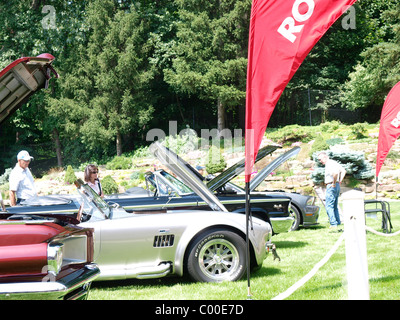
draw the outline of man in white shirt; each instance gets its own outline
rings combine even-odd
[[[329,159],[328,155],[324,152],[321,152],[318,156],[318,160],[325,165],[325,173],[326,195],[325,199],[326,203],[325,207],[329,218],[331,227],[336,227],[341,224],[338,206],[338,200],[340,192],[340,184],[344,178],[346,172],[344,168],[337,162],[335,160]]]
[[[10,189],[9,187],[10,202],[10,206],[14,206],[22,201],[37,195],[33,177],[28,167],[32,158],[27,151],[23,150],[18,153],[17,158],[18,162],[14,168],[11,172],[9,180]]]

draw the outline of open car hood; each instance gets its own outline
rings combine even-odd
[[[48,81],[51,77],[51,73],[58,79],[58,75],[51,65],[51,64],[55,57],[50,54],[45,53],[35,57],[24,57],[17,60],[8,65],[7,67],[0,71],[0,124],[2,123],[22,105],[27,101],[32,94],[39,90],[48,86]]]
[[[275,159],[271,162],[264,168],[250,181],[250,185],[249,186],[250,192],[254,191],[265,179],[269,174],[276,169],[290,158],[295,156],[300,152],[301,148],[299,147],[295,147],[280,156]]]
[[[176,175],[199,196],[209,205],[212,210],[217,211],[222,211],[229,212],[224,206],[218,199],[207,187],[201,180],[187,165],[187,163],[178,156],[172,151],[158,142],[153,142],[149,149],[157,159]]]
[[[238,162],[224,171],[213,179],[207,182],[207,187],[212,191],[214,191],[232,180],[243,172],[245,168],[245,160],[244,158]],[[280,146],[274,145],[270,145],[260,149],[257,155],[255,162],[257,162],[262,159],[268,155],[272,154],[276,149],[280,148]]]

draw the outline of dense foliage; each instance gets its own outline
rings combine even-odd
[[[325,150],[329,157],[329,158],[334,160],[338,162],[345,168],[346,172],[346,176],[352,176],[358,180],[367,180],[375,178],[375,172],[370,163],[366,161],[364,152],[354,151],[340,151]],[[311,176],[312,179],[315,184],[322,184],[324,181],[325,168],[318,160],[318,156],[319,152],[315,152],[312,157],[314,162],[316,163],[316,167],[313,172]]]
[[[207,154],[207,158],[205,167],[207,172],[210,174],[213,174],[218,173],[224,171],[227,165],[227,164],[220,150],[220,149],[213,145],[212,145],[209,150]]]
[[[118,189],[118,185],[113,178],[109,175],[108,175],[104,177],[101,182],[102,189],[104,193],[105,194],[109,195],[110,194],[118,193],[119,187]]]
[[[72,165],[77,166],[88,161],[106,163],[109,158],[147,145],[146,134],[151,128],[161,128],[169,137],[169,120],[177,120],[179,131],[189,126],[199,132],[203,128],[233,129],[243,128],[244,117],[248,30],[251,0],[221,0],[217,1],[189,0],[90,0],[72,1],[50,0],[21,0],[16,2],[0,3],[0,10],[3,26],[0,30],[0,68],[22,56],[34,56],[47,51],[56,57],[54,66],[61,76],[49,88],[36,95],[0,128],[0,173],[14,165],[17,152],[23,148],[35,156],[33,168]],[[289,124],[313,125],[334,118],[329,109],[341,109],[346,116],[338,119],[343,122],[351,121],[345,110],[362,110],[355,122],[379,120],[381,106],[388,91],[400,78],[399,65],[400,49],[400,6],[397,0],[359,0],[352,10],[345,13],[313,49],[284,92],[271,119],[269,126],[278,127]]]
[[[64,179],[65,183],[70,184],[74,184],[74,183],[77,179],[77,178],[73,169],[71,165],[68,165],[66,170]]]

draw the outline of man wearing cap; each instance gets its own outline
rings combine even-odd
[[[337,161],[330,159],[326,152],[322,152],[318,154],[318,159],[325,167],[326,200],[326,211],[329,218],[331,227],[338,227],[341,223],[338,205],[338,200],[340,193],[340,185],[346,175],[346,171]]]
[[[17,158],[18,162],[14,168],[11,172],[9,180],[10,190],[9,192],[10,196],[10,205],[14,206],[24,200],[33,197],[37,195],[33,177],[28,167],[32,158],[27,151],[23,150],[18,153]]]

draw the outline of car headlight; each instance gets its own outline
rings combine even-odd
[[[48,246],[47,254],[48,268],[48,272],[57,275],[61,269],[63,260],[63,244],[61,243],[50,243]]]
[[[307,201],[306,204],[307,205],[311,206],[314,205],[315,201],[315,197],[311,196],[310,196]]]

